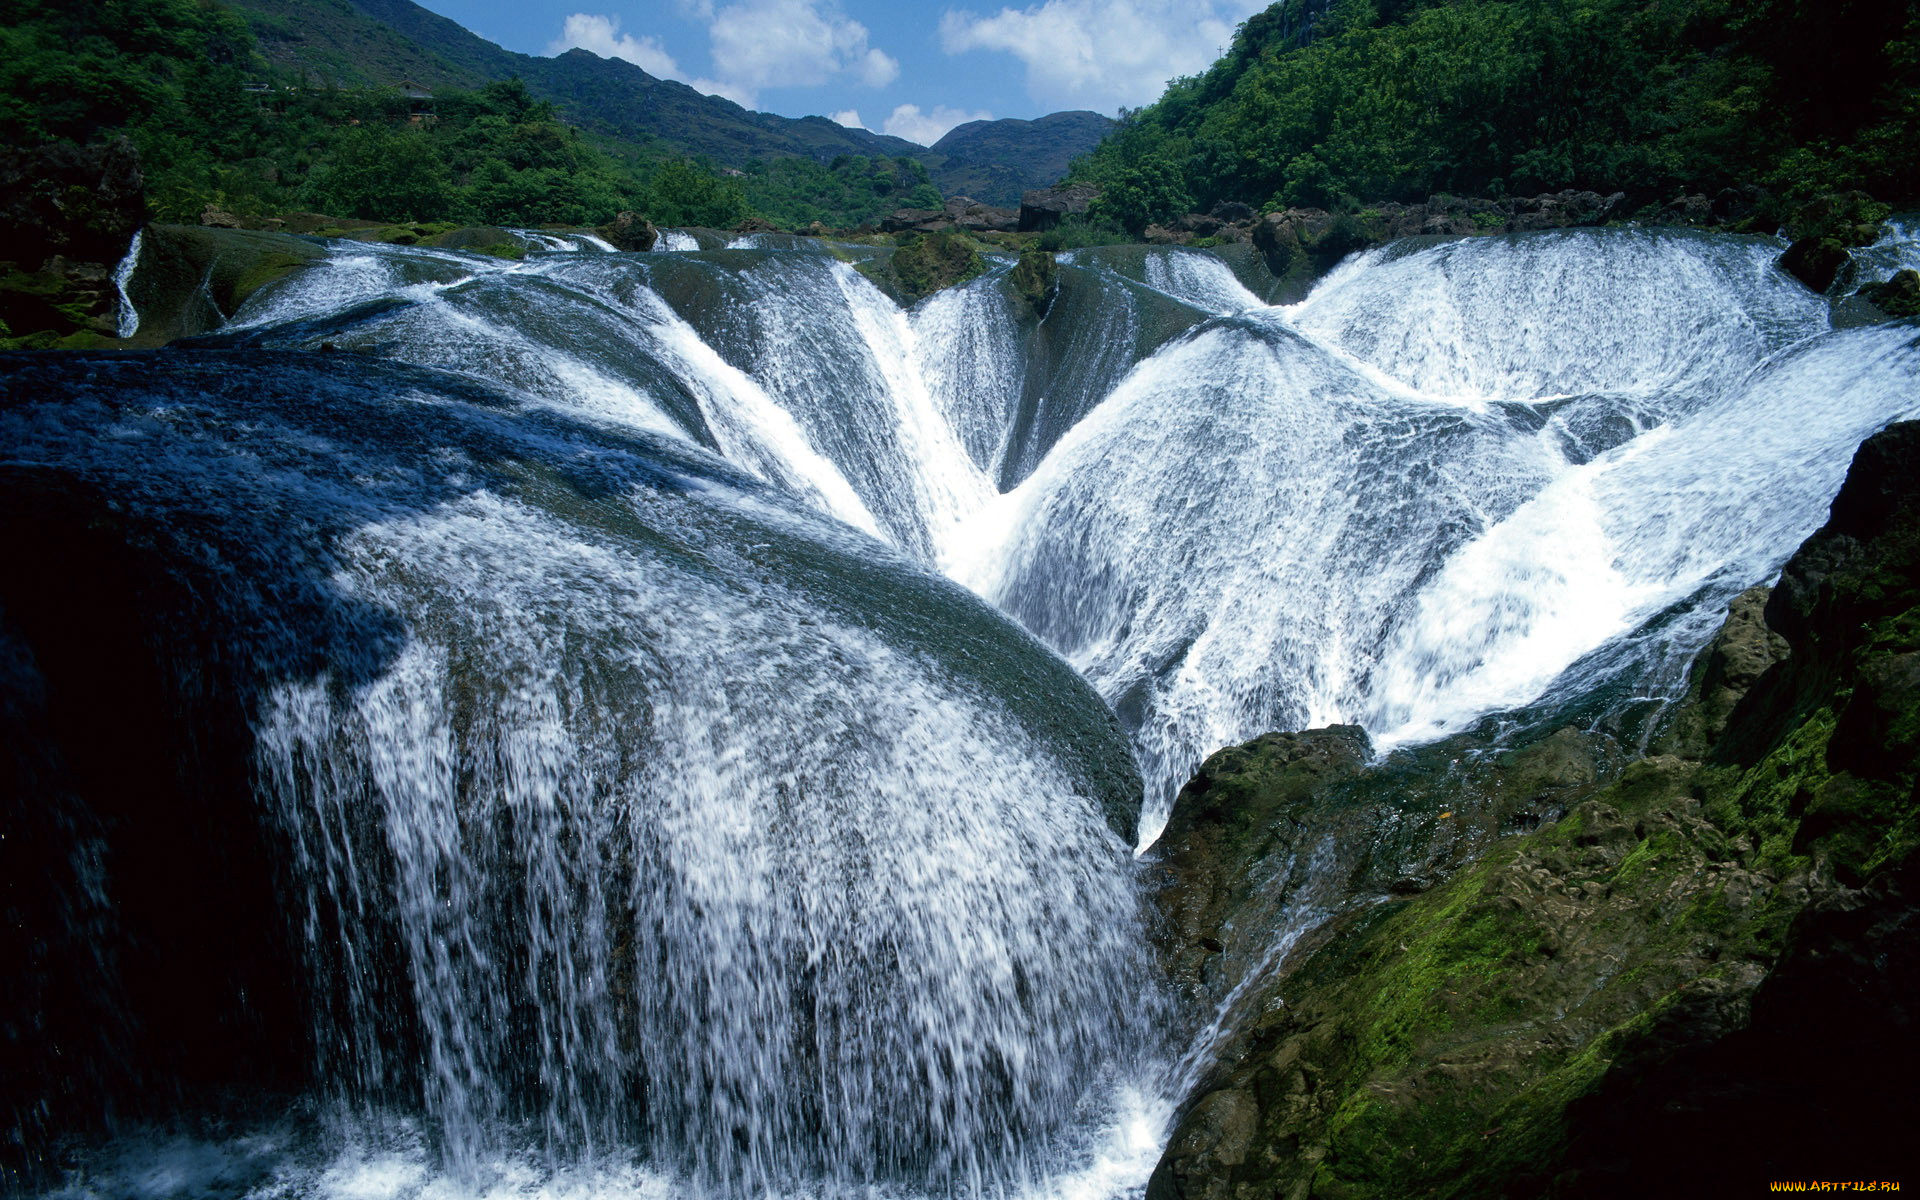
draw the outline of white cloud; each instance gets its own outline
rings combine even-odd
[[[576,47],[585,49],[602,57],[623,59],[660,78],[685,79],[678,65],[656,38],[619,34],[619,17],[575,13],[566,17],[561,36],[548,45],[548,54],[557,55]]]
[[[818,86],[845,75],[869,86],[881,87],[899,77],[899,62],[869,44],[867,28],[821,0],[744,0],[718,9],[709,27],[715,73],[719,78],[738,87],[755,90],[768,87]]]
[[[984,111],[969,112],[944,106],[935,106],[931,112],[924,112],[916,105],[904,104],[895,108],[884,124],[884,133],[926,146],[930,146],[955,127],[966,122],[992,119],[992,114]]]
[[[870,45],[867,27],[846,16],[833,0],[739,0],[717,8],[713,0],[675,0],[681,12],[707,24],[714,77],[693,78],[683,71],[656,37],[620,34],[620,18],[576,12],[565,19],[562,36],[548,45],[550,55],[581,47],[604,57],[625,59],[654,75],[684,81],[703,93],[721,96],[749,108],[756,108],[760,89],[771,87],[808,87],[848,78],[869,87],[884,87],[899,78],[900,64],[890,54]]]
[[[729,82],[703,78],[698,78],[685,81],[702,94],[722,97],[751,110],[756,109],[758,102],[757,94],[754,89],[743,87]]]
[[[1004,8],[990,17],[967,11],[948,11],[941,20],[942,47],[950,55],[972,50],[1003,51],[1019,58],[1026,64],[1028,92],[1034,99],[1052,106],[1072,105],[1107,109],[1145,104],[1158,97],[1168,79],[1203,71],[1229,43],[1236,23],[1266,6],[1265,0],[1046,0],[1025,9]]]
[[[844,127],[864,130],[867,128],[856,109],[846,109],[831,114],[829,119]]]

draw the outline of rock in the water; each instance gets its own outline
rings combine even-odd
[[[1798,279],[1813,291],[1823,294],[1832,286],[1840,271],[1850,260],[1846,246],[1831,236],[1804,236],[1793,242],[1777,262],[1780,268]]]
[[[1656,755],[1609,779],[1573,754],[1575,732],[1527,767],[1460,754],[1453,820],[1480,805],[1494,771],[1520,792],[1551,784],[1573,806],[1562,819],[1478,847],[1485,855],[1420,895],[1347,905],[1289,960],[1250,986],[1209,1076],[1190,1099],[1148,1188],[1149,1200],[1209,1200],[1250,1196],[1697,1196],[1816,1176],[1838,1155],[1859,1178],[1895,1179],[1919,1108],[1910,1085],[1920,1066],[1913,995],[1920,994],[1920,806],[1920,658],[1911,633],[1920,620],[1920,424],[1886,429],[1861,448],[1825,527],[1797,551],[1769,599],[1747,592],[1695,672],[1693,692]],[[1209,803],[1210,782],[1168,832],[1191,855],[1196,831],[1215,828],[1207,887],[1222,899],[1203,909],[1225,946],[1279,935],[1266,921],[1276,857],[1225,831],[1281,828],[1280,842],[1311,842],[1304,818],[1389,781],[1356,764],[1293,807]],[[1181,938],[1195,892],[1180,876],[1161,896],[1168,938]],[[1262,752],[1256,743],[1210,761],[1202,776]],[[1377,864],[1337,864],[1349,881],[1381,877]],[[1267,751],[1269,779],[1283,779],[1288,755]]]
[[[1905,317],[1920,315],[1920,271],[1905,268],[1886,281],[1862,287],[1858,293],[1890,316]]]
[[[1058,291],[1058,275],[1057,264],[1053,253],[1034,249],[1023,252],[1011,275],[1011,284],[1015,294],[1037,318],[1045,317]]]
[[[658,240],[658,231],[651,221],[635,212],[623,211],[616,215],[615,220],[600,231],[602,237],[619,250],[641,252],[650,251]]]

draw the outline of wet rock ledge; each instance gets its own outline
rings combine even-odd
[[[1272,735],[1216,755],[1183,793],[1159,855],[1162,952],[1198,1014],[1242,985],[1224,1043],[1190,1096],[1148,1190],[1148,1200],[1245,1200],[1252,1197],[1554,1197],[1747,1195],[1783,1179],[1899,1180],[1911,1164],[1920,1048],[1920,544],[1920,424],[1892,426],[1863,446],[1825,526],[1795,554],[1775,590],[1745,593],[1694,670],[1691,692],[1644,757],[1631,761],[1598,736],[1566,729],[1530,746],[1476,755],[1465,742],[1368,766],[1357,729]],[[1365,849],[1336,862],[1332,890],[1308,896],[1300,867],[1332,832]],[[1263,972],[1259,950],[1313,904],[1336,914]]]

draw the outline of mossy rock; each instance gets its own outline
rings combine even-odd
[[[875,279],[902,304],[911,305],[933,293],[975,278],[987,269],[986,262],[972,242],[962,235],[943,232],[921,236],[907,235],[885,262],[885,270],[892,283],[891,289],[881,280]],[[873,267],[863,271],[873,278],[879,264],[877,259]]]
[[[0,264],[0,348],[15,349],[82,348],[104,344],[116,331],[117,293],[104,266],[95,264],[65,264],[56,259],[52,269],[28,272]]]
[[[1888,1178],[1920,1109],[1910,1088],[1920,1057],[1910,1033],[1920,1011],[1920,601],[1920,424],[1888,429],[1861,447],[1827,525],[1796,552],[1769,599],[1747,593],[1693,675],[1694,689],[1662,746],[1686,752],[1639,760],[1542,827],[1498,840],[1479,859],[1423,894],[1349,906],[1243,1001],[1237,1028],[1180,1120],[1147,1192],[1149,1200],[1256,1195],[1351,1197],[1691,1196],[1764,1189],[1766,1179],[1809,1177],[1840,1150],[1861,1178]],[[1503,771],[1521,788],[1584,788],[1579,757],[1544,742],[1521,754],[1483,756],[1456,776],[1464,795]],[[1271,909],[1244,899],[1220,925],[1250,923]]]
[[[128,289],[142,319],[134,345],[158,345],[175,338],[208,332],[227,322],[256,292],[325,257],[324,247],[308,239],[285,234],[177,225],[150,225]]]
[[[1037,318],[1044,318],[1057,292],[1058,284],[1058,271],[1054,255],[1044,250],[1031,249],[1022,253],[1010,276],[1010,282],[1015,298]]]
[[[1824,294],[1833,284],[1841,271],[1851,260],[1846,244],[1831,236],[1807,236],[1794,241],[1778,260],[1780,268],[1799,280],[1814,292]]]
[[[1890,316],[1898,318],[1920,316],[1920,271],[1905,268],[1886,281],[1864,286],[1857,293]]]

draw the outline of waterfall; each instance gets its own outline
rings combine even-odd
[[[80,542],[122,538],[130,580],[161,570],[165,605],[97,589],[169,685],[152,712],[238,713],[239,774],[289,914],[299,1004],[300,1096],[332,1132],[317,1152],[300,1123],[260,1125],[240,1171],[278,1194],[344,1197],[379,1175],[396,1195],[575,1191],[645,1196],[1108,1198],[1136,1194],[1197,1057],[1163,1054],[1129,848],[1152,843],[1180,786],[1207,753],[1267,731],[1352,722],[1383,752],[1500,719],[1510,728],[1598,725],[1623,735],[1674,694],[1733,594],[1768,579],[1822,516],[1860,439],[1920,410],[1920,345],[1911,322],[1834,331],[1826,304],[1777,270],[1774,240],[1629,228],[1392,245],[1349,258],[1295,306],[1265,307],[1220,257],[1188,247],[1105,247],[1062,253],[1048,304],[1012,293],[1010,259],[903,310],[855,268],[868,248],[758,233],[703,252],[689,232],[664,230],[655,255],[610,254],[563,234],[518,262],[454,250],[333,242],[325,260],[260,289],[221,333],[151,359],[7,359],[0,499],[50,493]],[[109,926],[115,823],[73,788],[34,810],[34,838],[72,838],[43,908],[138,961],[147,942]],[[75,658],[7,601],[0,610],[7,721],[38,729],[43,666]],[[1289,867],[1267,971],[1333,902],[1321,886],[1344,850],[1317,843]],[[1898,226],[1862,269],[1904,262],[1912,239]],[[46,513],[22,499],[10,536],[30,548]],[[85,970],[109,992],[141,980],[102,957]]]
[[[200,605],[199,622],[236,647],[228,683],[180,681],[181,691],[230,686],[247,698],[258,800],[289,850],[286,899],[307,965],[316,1077],[353,1106],[419,1103],[450,1177],[477,1181],[518,1138],[586,1159],[630,1148],[697,1195],[738,1196],[887,1186],[983,1196],[1088,1154],[1070,1117],[1099,1112],[1128,1083],[1119,1053],[1147,1037],[1153,1006],[1126,846],[1112,826],[1135,800],[1123,744],[1098,701],[1055,659],[968,594],[676,439],[623,435],[407,367],[250,351],[203,352],[159,364],[86,358],[21,366],[8,381],[11,487],[61,480],[118,499],[118,520],[161,553]]]
[[[112,276],[117,297],[116,336],[123,339],[131,338],[138,332],[140,317],[128,289],[139,260],[143,243],[144,228],[135,231],[127,252],[116,266]]]
[[[1141,836],[1149,842],[1176,790],[1209,751],[1270,730],[1359,722],[1382,749],[1455,731],[1482,714],[1535,701],[1573,664],[1676,604],[1716,614],[1732,593],[1765,579],[1818,522],[1854,444],[1913,407],[1911,335],[1894,328],[1825,335],[1824,306],[1770,266],[1778,246],[1764,241],[1631,232],[1463,241],[1413,252],[1393,247],[1346,264],[1294,310],[1258,310],[1213,321],[1143,363],[1058,445],[1034,476],[993,509],[962,577],[1066,654],[1129,723],[1152,788]],[[1652,696],[1673,685],[1712,621],[1697,621],[1659,670],[1633,654],[1584,665],[1582,687],[1627,678]],[[1807,420],[1788,416],[1783,398],[1794,387]]]

